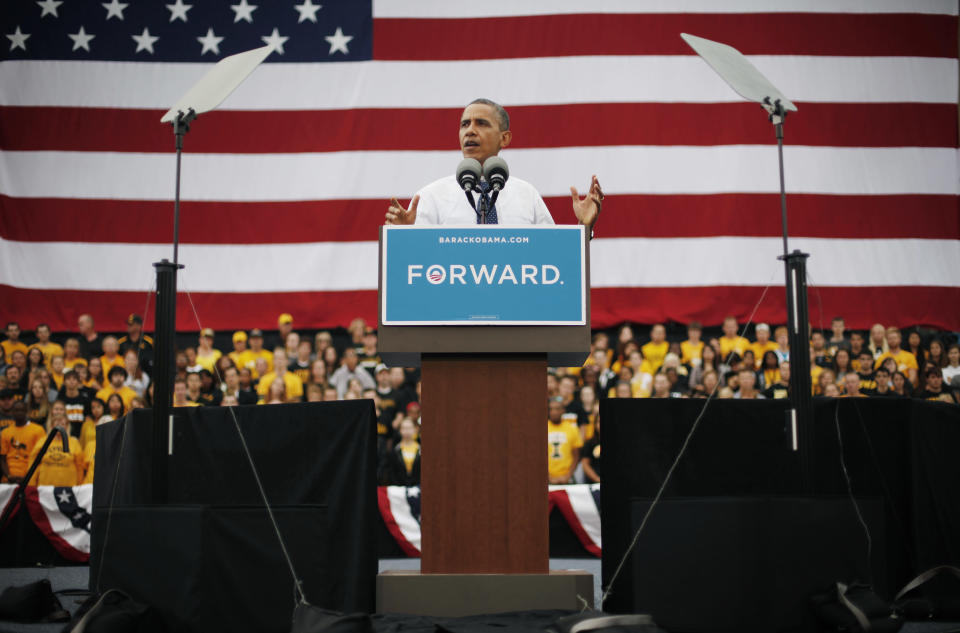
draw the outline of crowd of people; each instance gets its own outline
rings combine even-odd
[[[420,482],[420,377],[417,369],[386,366],[379,357],[377,332],[361,319],[355,319],[344,334],[321,331],[304,337],[294,329],[292,314],[278,317],[277,330],[266,337],[260,329],[232,332],[230,351],[215,347],[216,332],[203,328],[194,344],[183,345],[176,355],[172,402],[177,407],[254,405],[356,399],[372,399],[377,419],[380,482],[384,484],[414,485]],[[704,337],[700,323],[689,323],[684,340],[669,340],[664,324],[654,324],[641,339],[630,325],[620,326],[613,341],[605,330],[595,333],[589,356],[582,368],[551,368],[547,374],[549,482],[554,483],[601,480],[599,402],[606,398],[784,398],[790,395],[790,352],[785,328],[757,324],[752,341],[741,334],[736,319],[728,316],[718,337]],[[21,482],[50,428],[61,426],[71,434],[69,451],[54,441],[29,483],[68,486],[93,481],[97,425],[122,417],[133,409],[152,405],[154,340],[143,332],[143,319],[134,313],[126,319],[126,333],[119,336],[97,333],[91,315],[80,315],[76,332],[54,338],[49,327],[41,322],[26,341],[18,323],[8,323],[0,347],[0,462],[4,482]],[[829,333],[814,331],[809,347],[813,395],[829,397],[915,397],[957,404],[960,391],[960,351],[955,333],[926,334],[875,325],[869,332],[847,332],[842,318],[836,318]]]

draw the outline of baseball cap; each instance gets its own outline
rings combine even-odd
[[[246,341],[247,339],[247,333],[241,330],[234,333],[232,338],[233,342]]]
[[[249,337],[252,338],[263,338],[263,334],[261,330],[258,328],[253,328],[249,333]]]
[[[291,314],[287,313],[282,313],[278,318],[278,324],[293,324],[293,318]]]
[[[213,329],[209,328],[203,328],[200,333],[200,336],[214,338],[215,334]]]
[[[143,324],[143,320],[141,316],[133,313],[128,316],[127,321],[126,321],[129,326],[135,323],[142,325]]]
[[[770,327],[768,324],[764,323],[760,323],[754,328],[758,331],[760,330],[764,330],[768,332],[770,331]]]
[[[379,363],[375,368],[375,374],[379,374],[379,372],[384,371],[389,371],[389,368],[383,363]]]

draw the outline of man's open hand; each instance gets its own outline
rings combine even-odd
[[[589,229],[592,229],[598,218],[604,197],[597,176],[593,174],[590,187],[585,197],[581,199],[577,190],[575,187],[571,187],[573,210],[579,222],[584,225]]]
[[[416,219],[417,207],[419,200],[419,196],[415,195],[410,204],[409,210],[404,208],[396,197],[392,198],[385,216],[385,224],[392,225],[413,225]]]

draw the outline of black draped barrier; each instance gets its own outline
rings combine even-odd
[[[91,551],[91,588],[119,588],[159,608],[178,630],[288,631],[295,598],[294,586],[228,408],[176,408],[170,445],[158,453],[169,461],[168,504],[152,506],[152,413],[141,409],[119,421],[98,427]],[[339,611],[373,611],[377,556],[376,428],[374,408],[370,400],[236,407],[239,424],[310,603]]]
[[[806,606],[808,597],[838,580],[870,582],[888,599],[915,574],[937,564],[960,564],[960,461],[952,455],[960,444],[960,406],[906,399],[815,399],[811,481],[804,482],[799,452],[794,450],[786,400],[711,402],[628,564],[618,577],[605,607],[618,612],[649,612],[665,629],[687,631],[760,631],[815,630]],[[604,449],[604,476],[602,500],[603,583],[606,587],[692,425],[705,404],[703,400],[669,399],[608,399],[601,402]],[[868,566],[866,535],[851,502],[841,460],[838,426],[847,474],[873,543]]]

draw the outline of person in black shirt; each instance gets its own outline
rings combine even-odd
[[[399,428],[400,440],[394,448],[388,453],[381,472],[380,481],[384,485],[417,486],[420,482],[420,445],[416,440],[419,429],[416,423],[411,418],[406,418],[401,421]]]
[[[142,317],[136,314],[131,314],[127,319],[127,335],[122,337],[118,340],[119,346],[119,355],[124,356],[128,350],[133,350],[138,353],[138,359],[140,367],[149,374],[151,373],[154,351],[154,346],[153,339],[149,336],[143,334],[142,329],[143,322]]]
[[[874,384],[874,388],[864,391],[868,396],[885,397],[902,397],[894,391],[891,385],[891,375],[889,370],[885,367],[880,366],[873,375]]]
[[[198,372],[201,380],[200,392],[197,401],[206,406],[219,406],[223,398],[224,393],[215,384],[212,372],[204,368]]]
[[[594,433],[592,438],[585,443],[581,453],[581,464],[586,480],[591,483],[600,483],[601,479],[601,445],[600,422],[599,414],[597,415],[594,422]]]
[[[64,375],[63,385],[57,397],[66,404],[66,416],[69,423],[70,434],[79,438],[83,422],[90,413],[89,408],[91,399],[89,394],[81,390],[79,378],[75,370],[69,370]]]
[[[954,404],[958,404],[955,395],[950,388],[943,384],[941,368],[933,366],[928,368],[924,376],[925,384],[925,388],[917,393],[917,397],[925,400],[940,401]]]
[[[78,330],[80,334],[79,340],[80,346],[80,354],[87,360],[102,355],[102,342],[103,336],[96,332],[92,316],[88,314],[83,314],[78,319]]]

